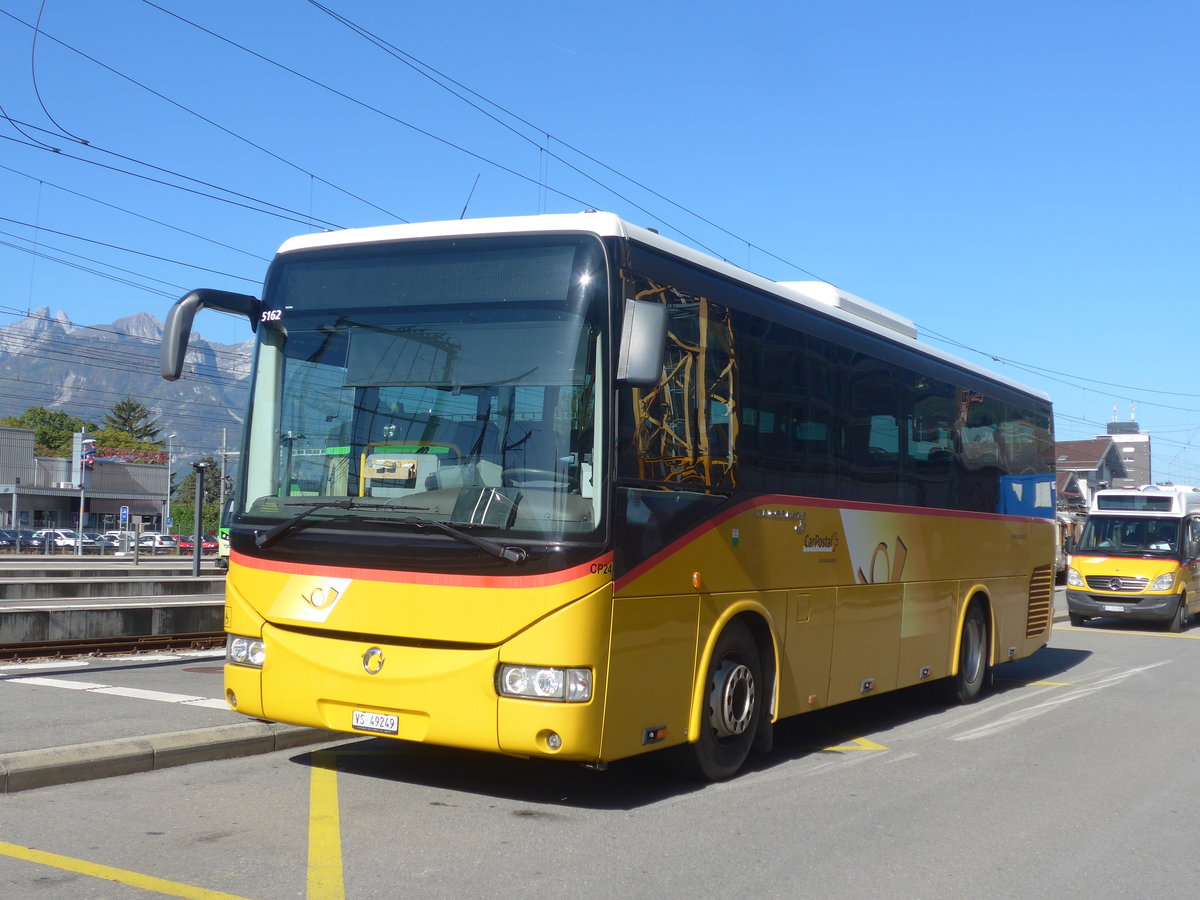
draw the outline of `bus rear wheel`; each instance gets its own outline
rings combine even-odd
[[[988,630],[983,603],[975,599],[970,605],[964,619],[959,648],[958,672],[949,682],[949,691],[952,700],[964,704],[973,702],[978,699],[989,678],[988,655]]]
[[[694,773],[705,780],[716,781],[727,779],[739,771],[753,746],[762,713],[762,666],[757,646],[749,629],[744,623],[734,621],[727,626],[717,640],[709,665],[705,686],[704,707],[699,738],[691,747]]]

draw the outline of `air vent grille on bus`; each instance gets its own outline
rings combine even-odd
[[[1053,566],[1049,565],[1035,568],[1030,579],[1027,613],[1026,638],[1036,638],[1046,630],[1051,617],[1054,582]]]

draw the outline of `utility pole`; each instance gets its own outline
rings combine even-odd
[[[164,519],[162,531],[169,535],[171,532],[170,498],[172,487],[172,471],[173,441],[177,434],[171,433],[167,439],[168,444],[167,457],[167,477],[166,498]]]
[[[195,484],[196,488],[193,536],[193,562],[192,573],[193,577],[199,577],[203,541],[202,528],[202,520],[204,489],[204,478],[205,470],[212,464],[201,461],[193,464],[193,470],[195,474]]]
[[[225,506],[226,472],[226,443],[227,429],[223,427],[222,432],[221,465],[219,491],[219,503],[218,507],[222,515]]]

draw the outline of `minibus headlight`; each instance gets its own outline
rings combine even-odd
[[[1150,591],[1166,591],[1173,588],[1175,581],[1175,572],[1169,572],[1156,578],[1149,588]]]
[[[571,702],[585,702],[591,699],[592,670],[585,668],[562,668],[558,667],[513,665],[504,664],[500,667],[497,680],[499,694],[505,696]]]
[[[1083,587],[1084,583],[1082,578],[1078,572],[1072,567],[1067,568],[1067,585],[1074,587]]]
[[[238,665],[261,668],[265,660],[265,643],[260,639],[229,634],[227,638],[226,655],[227,662]]]

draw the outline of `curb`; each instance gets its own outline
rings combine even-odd
[[[331,731],[257,720],[248,722],[152,735],[0,754],[0,795],[54,785],[150,771],[198,762],[240,757],[338,740],[344,735]]]

